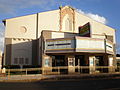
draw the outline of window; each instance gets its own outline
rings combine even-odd
[[[68,18],[67,18],[65,22],[65,30],[69,30],[70,28],[70,22]]]
[[[25,64],[29,64],[29,59],[27,58],[25,58]]]
[[[14,64],[29,64],[29,59],[27,58],[14,58]]]
[[[26,33],[27,32],[27,28],[25,26],[21,26],[20,29],[21,34],[22,33]]]
[[[45,65],[46,67],[50,66],[50,64],[49,59],[45,59]]]
[[[14,58],[14,64],[18,64],[18,58]]]
[[[72,19],[68,14],[64,16],[62,26],[62,30],[67,31],[72,31],[73,29],[73,24]]]
[[[69,66],[74,66],[74,58],[69,58]]]
[[[106,35],[106,38],[112,42],[113,42],[113,36],[111,35]]]
[[[70,31],[72,31],[72,23],[70,19],[68,17],[65,22],[65,30]]]
[[[24,58],[19,58],[19,64],[24,64]]]

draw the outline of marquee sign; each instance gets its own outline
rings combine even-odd
[[[90,23],[89,22],[84,25],[79,27],[79,32],[80,36],[89,37],[90,37]]]
[[[45,52],[48,53],[58,53],[73,52],[85,52],[94,53],[92,52],[97,53],[106,53],[113,54],[113,44],[107,40],[106,39],[106,43],[105,45],[105,41],[104,39],[92,38],[80,37],[78,36],[74,38],[64,39],[66,38],[58,39],[50,39],[46,40],[45,45]],[[46,66],[48,62],[46,60]]]

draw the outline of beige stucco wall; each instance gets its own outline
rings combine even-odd
[[[115,30],[110,27],[107,26],[92,19],[76,11],[75,14],[75,32],[78,32],[78,27],[81,26],[82,26],[88,22],[90,22],[91,28],[91,34],[92,38],[104,38],[100,35],[103,35],[105,33],[107,35],[113,35],[114,37],[114,44],[115,42]],[[97,34],[101,36],[94,35],[92,34]]]
[[[59,31],[59,21],[60,17],[59,14],[59,10],[52,10],[54,11],[50,11],[39,13],[38,14],[38,39],[41,35],[42,30],[48,30]],[[41,43],[40,45],[41,41],[40,40],[42,39],[39,39],[39,55],[38,53],[39,56],[40,57],[41,51],[40,52],[41,48],[40,50],[41,47]],[[39,57],[39,59],[38,61],[40,64],[41,61]]]
[[[103,24],[93,21],[92,23],[91,21],[91,24],[92,34],[104,34],[105,33],[107,35],[112,35],[113,37],[113,42],[116,43],[115,36],[115,30]],[[92,37],[96,37],[93,35],[92,35]]]
[[[35,39],[36,38],[35,34],[36,36],[36,14],[32,14],[34,15],[29,15],[15,18],[7,19],[6,20],[6,27],[5,34],[5,38],[28,38]],[[21,32],[21,27],[23,27],[23,26],[28,30],[24,33],[25,32]]]
[[[39,29],[38,32],[39,36],[38,34],[39,37],[41,35],[41,31],[44,30],[48,30],[59,31],[59,17],[60,19],[59,14],[59,10],[52,10],[54,11],[42,12],[44,13],[39,13],[39,17],[38,20],[39,18],[38,22],[39,20],[38,26],[39,24],[38,29]]]
[[[36,18],[37,14],[32,14],[34,15],[30,15],[19,17],[8,19],[6,19],[6,27],[5,34],[5,38],[12,38],[12,40],[11,45],[12,43],[11,51],[12,49],[11,54],[11,64],[14,64],[14,58],[28,58],[29,62],[28,64],[30,65],[32,62],[32,42],[29,40],[34,39],[36,39],[36,20],[37,22]],[[26,32],[22,31],[21,27],[25,27],[26,31],[25,31]],[[7,43],[6,41],[5,44]],[[22,29],[24,30],[24,28]]]

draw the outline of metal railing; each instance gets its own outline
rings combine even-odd
[[[19,69],[6,69],[6,76],[17,75],[34,75],[39,74],[50,75],[61,74],[59,75],[66,74],[96,74],[100,73],[98,74],[103,73],[120,73],[120,66],[114,67],[116,66],[97,66],[93,67],[87,66],[76,66],[72,67],[66,66],[63,66],[59,67],[49,67],[37,68],[33,68]]]

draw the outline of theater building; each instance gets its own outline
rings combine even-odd
[[[28,66],[34,66],[49,67],[66,66],[70,67],[79,66],[112,66],[116,65],[115,58],[115,46],[116,42],[115,37],[115,29],[112,28],[96,21],[80,13],[75,9],[69,6],[64,6],[66,7],[61,7],[57,10],[50,11],[29,15],[3,20],[3,22],[6,28],[5,33],[5,39],[4,60],[4,65],[20,65],[21,67]],[[70,69],[74,72],[74,68]]]

